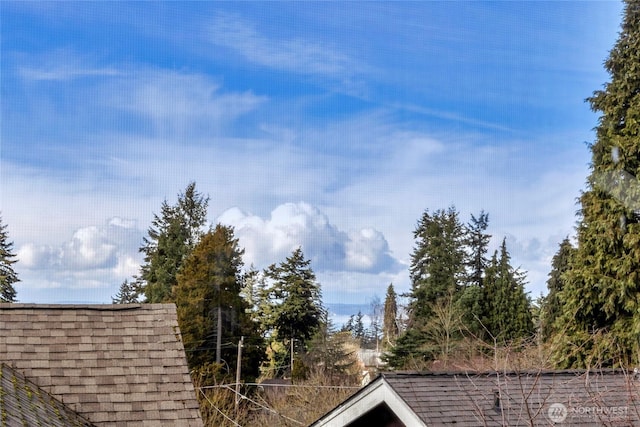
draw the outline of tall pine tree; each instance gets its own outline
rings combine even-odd
[[[470,222],[467,226],[466,243],[469,253],[467,263],[468,285],[482,287],[484,273],[488,265],[487,253],[488,247],[491,237],[487,232],[489,217],[488,213],[481,211],[477,219],[472,213]]]
[[[398,325],[398,316],[397,295],[392,284],[390,284],[387,289],[384,303],[383,320],[383,348],[387,349],[393,346],[400,333]]]
[[[556,323],[561,331],[554,336],[556,361],[559,367],[584,367],[598,363],[605,366],[635,364],[639,363],[640,341],[640,186],[638,182],[640,173],[640,1],[627,0],[620,35],[605,64],[611,80],[588,99],[593,111],[600,113],[595,142],[590,146],[592,155],[591,171],[587,181],[587,188],[580,197],[580,220],[577,230],[577,248],[565,276],[564,289],[559,293],[563,311]]]
[[[465,229],[454,206],[444,210],[439,210],[431,214],[425,210],[414,233],[416,245],[412,254],[412,262],[410,268],[410,276],[412,284],[409,307],[409,318],[407,330],[396,341],[396,345],[387,359],[392,366],[401,367],[412,361],[427,360],[434,355],[424,349],[429,337],[425,330],[435,313],[434,309],[445,300],[449,301],[456,300],[464,286],[466,253],[464,245]]]
[[[530,301],[524,289],[525,281],[524,275],[518,270],[512,267],[510,261],[510,255],[506,247],[506,240],[503,239],[499,254],[495,252],[486,271],[482,296],[482,322],[488,333],[494,339],[501,344],[512,340],[530,337],[534,331]]]
[[[160,215],[154,215],[154,219],[142,246],[140,250],[144,255],[144,262],[142,266],[138,284],[145,294],[147,302],[154,303],[159,303],[172,301],[172,292],[177,283],[177,277],[183,262],[197,243],[202,233],[202,229],[206,221],[208,198],[200,194],[196,189],[196,185],[193,181],[187,187],[184,193],[179,194],[178,202],[174,205],[168,205],[167,200],[163,202]]]
[[[428,319],[431,314],[431,307],[439,300],[457,292],[461,288],[465,271],[465,261],[466,257],[464,246],[465,230],[454,207],[450,207],[446,210],[439,210],[432,214],[425,210],[414,233],[416,244],[411,257],[410,277],[412,281],[409,324]]]
[[[288,340],[293,339],[303,344],[312,337],[321,323],[324,310],[321,299],[321,289],[310,266],[310,260],[306,260],[301,248],[298,248],[283,262],[278,265],[273,264],[265,270],[265,276],[268,283],[263,290],[263,298],[271,303],[269,312],[264,313],[265,319],[272,331],[276,333],[278,338]]]
[[[481,211],[478,217],[471,215],[471,221],[467,224],[466,229],[465,243],[467,252],[466,269],[466,286],[457,299],[456,304],[462,316],[462,320],[467,330],[473,335],[477,337],[484,337],[486,332],[478,320],[482,317],[482,297],[484,290],[484,282],[485,272],[489,265],[489,261],[486,255],[491,237],[487,232],[489,217],[488,213]]]
[[[2,223],[2,219],[0,216],[0,302],[16,302],[17,298],[17,294],[15,289],[14,284],[20,281],[17,274],[12,266],[17,262],[15,253],[13,253],[13,242],[10,241],[6,225]]]
[[[256,313],[263,333],[269,342],[269,350],[270,368],[276,376],[287,375],[285,367],[290,368],[289,375],[299,378],[306,376],[306,369],[301,359],[294,355],[307,351],[307,343],[321,328],[327,312],[322,305],[320,286],[310,265],[310,260],[306,260],[301,248],[298,248],[284,261],[277,265],[273,264],[264,270],[263,278],[258,283],[258,302],[256,306]],[[292,359],[295,363],[291,366]]]

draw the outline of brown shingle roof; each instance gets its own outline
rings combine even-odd
[[[28,380],[22,375],[5,364],[0,362],[0,426],[22,426],[33,427],[37,426],[60,427],[95,427],[91,423],[83,418],[78,414]]]
[[[356,420],[368,411],[379,410],[383,402],[399,411],[396,415],[403,417],[404,408],[417,417],[417,422],[427,426],[454,424],[458,426],[531,426],[548,426],[562,418],[562,425],[573,426],[607,425],[618,426],[640,426],[640,382],[633,373],[611,370],[589,371],[554,371],[507,373],[433,373],[407,372],[385,373],[316,422],[314,426],[329,426],[358,425]]]
[[[97,426],[130,426],[161,425],[202,426],[194,388],[191,382],[178,326],[175,306],[171,304],[100,305],[60,305],[0,304],[0,361],[4,361],[75,411],[81,414]]]

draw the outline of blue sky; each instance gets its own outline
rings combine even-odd
[[[137,250],[153,216],[165,198],[172,203],[191,180],[210,197],[209,222],[233,225],[246,252],[245,263],[259,268],[282,260],[301,244],[318,276],[327,303],[367,303],[375,294],[382,299],[389,282],[401,292],[409,289],[408,269],[415,225],[422,213],[455,205],[465,222],[483,209],[489,213],[493,250],[505,236],[515,265],[526,271],[532,296],[543,293],[551,259],[563,237],[574,235],[576,200],[588,174],[589,152],[585,142],[592,141],[597,117],[583,100],[609,79],[601,66],[617,36],[623,5],[615,2],[21,2],[0,2],[0,71],[1,95],[0,208],[18,256],[18,299],[23,302],[109,302],[121,282],[137,273],[141,258]]]

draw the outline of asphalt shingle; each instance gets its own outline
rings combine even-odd
[[[94,427],[91,423],[30,381],[18,372],[4,363],[0,363],[0,426],[36,426],[59,427]]]
[[[151,426],[162,425],[163,420],[172,420],[172,426],[202,426],[194,388],[190,379],[174,304],[94,305],[60,305],[0,304],[0,359],[97,426]],[[180,414],[180,418],[175,420],[175,414]]]
[[[504,372],[482,373],[427,373],[409,372],[385,373],[381,376],[427,425],[454,425],[527,426],[546,426],[554,424],[550,411],[554,403],[567,412],[558,414],[562,418],[562,425],[590,426],[611,425],[631,426],[640,424],[640,382],[633,373],[613,370],[601,370],[592,372],[578,371]]]

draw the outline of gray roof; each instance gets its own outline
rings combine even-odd
[[[5,364],[0,362],[0,426],[37,426],[60,427],[94,427],[91,423],[28,380],[22,375]]]
[[[176,309],[173,304],[95,305],[62,305],[0,304],[0,359],[70,408],[77,412],[97,426],[140,426],[161,425],[202,426],[194,388],[190,378],[177,321]]]
[[[589,426],[602,425],[627,426],[640,425],[640,383],[635,374],[623,371],[602,370],[598,371],[557,371],[506,373],[442,373],[398,372],[384,373],[315,423],[314,426],[361,426],[367,412],[375,413],[378,419],[391,411],[398,420],[413,420],[410,425],[423,425],[430,426],[454,424],[458,426],[530,426],[548,426],[561,421],[563,425]]]

